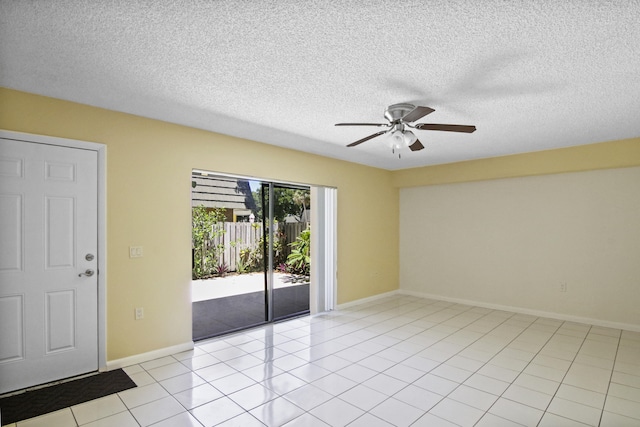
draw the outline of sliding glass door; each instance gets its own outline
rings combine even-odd
[[[193,279],[192,283],[193,309],[193,339],[198,340],[309,312],[310,230],[310,191],[308,187],[223,176],[194,171],[192,178],[193,238]]]

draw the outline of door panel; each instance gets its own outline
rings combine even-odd
[[[19,360],[24,358],[24,318],[23,313],[24,303],[22,295],[14,295],[10,296],[0,297],[0,323],[3,327],[3,333],[2,346],[0,346],[0,363]]]
[[[262,324],[266,321],[267,301],[264,250],[262,245],[268,241],[261,237],[263,228],[262,214],[257,212],[250,218],[246,212],[247,206],[243,201],[241,206],[236,199],[232,204],[230,199],[249,190],[252,194],[251,201],[259,205],[264,202],[264,186],[260,181],[242,180],[211,174],[193,173],[195,185],[192,185],[192,207],[196,209],[207,208],[211,209],[226,207],[227,220],[237,217],[233,209],[243,210],[243,220],[252,222],[225,224],[222,235],[215,237],[212,246],[203,243],[199,237],[193,248],[194,265],[199,264],[204,272],[209,270],[204,265],[212,265],[212,258],[217,263],[228,267],[230,274],[218,274],[214,272],[210,277],[193,281],[192,306],[192,336],[195,341]],[[215,253],[209,248],[209,254],[205,256],[205,247],[214,248],[221,244],[227,249]],[[194,224],[201,224],[201,214],[195,214],[198,219]],[[198,230],[202,230],[202,225],[197,225]],[[268,197],[268,183],[265,196]],[[234,208],[227,208],[231,204]]]
[[[68,197],[45,197],[45,214],[44,218],[45,230],[45,247],[46,269],[59,268],[65,268],[74,267],[75,255],[76,248],[75,223],[76,223],[75,202],[74,198]]]
[[[273,269],[287,262],[287,255],[291,249],[291,242],[295,241],[299,232],[306,228],[306,224],[295,224],[300,222],[304,223],[308,219],[302,205],[297,205],[302,200],[308,200],[310,190],[307,188],[273,183],[273,212],[280,212],[284,210],[281,205],[295,203],[299,210],[297,215],[288,214],[288,218],[280,218],[274,230],[274,239],[281,239],[281,244],[277,252],[274,248],[272,256],[275,259]],[[310,284],[308,278],[298,274],[292,274],[283,276],[282,272],[272,271],[272,278],[271,297],[272,311],[271,316],[272,320],[280,320],[309,312],[309,303],[310,299],[309,292]],[[276,273],[279,279],[275,277]]]
[[[97,276],[79,276],[88,268],[97,269],[97,151],[17,141],[0,138],[0,238],[3,244],[0,250],[0,371],[0,393],[97,370],[98,364]],[[89,252],[95,256],[90,262],[84,258]]]
[[[52,353],[58,351],[71,349],[75,348],[76,322],[75,315],[76,311],[75,296],[75,290],[66,290],[64,291],[49,292],[46,294],[45,315],[45,333],[47,341],[46,349],[46,353]]]
[[[6,272],[11,271],[22,271],[22,196],[18,194],[0,194],[0,241],[2,244],[0,247],[0,271]]]

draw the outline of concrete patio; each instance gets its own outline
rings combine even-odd
[[[264,273],[249,273],[239,275],[235,274],[224,277],[218,277],[210,279],[196,280],[192,280],[192,302],[196,302],[237,295],[263,291],[264,289]],[[308,283],[302,277],[285,273],[274,272],[274,289],[276,289]]]

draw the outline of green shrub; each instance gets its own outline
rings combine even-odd
[[[310,274],[310,230],[307,228],[297,237],[295,241],[290,244],[291,248],[291,252],[287,258],[286,263],[288,271],[295,274],[301,274],[307,276]]]
[[[192,279],[199,279],[208,277],[214,274],[220,260],[220,255],[224,248],[222,245],[213,245],[214,238],[221,236],[225,232],[221,224],[225,219],[224,208],[214,208],[212,209],[201,206],[192,208],[192,243],[193,247],[192,274]]]

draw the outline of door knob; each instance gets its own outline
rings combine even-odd
[[[95,271],[91,269],[88,269],[84,272],[79,274],[78,277],[86,276],[90,277],[94,275]]]

